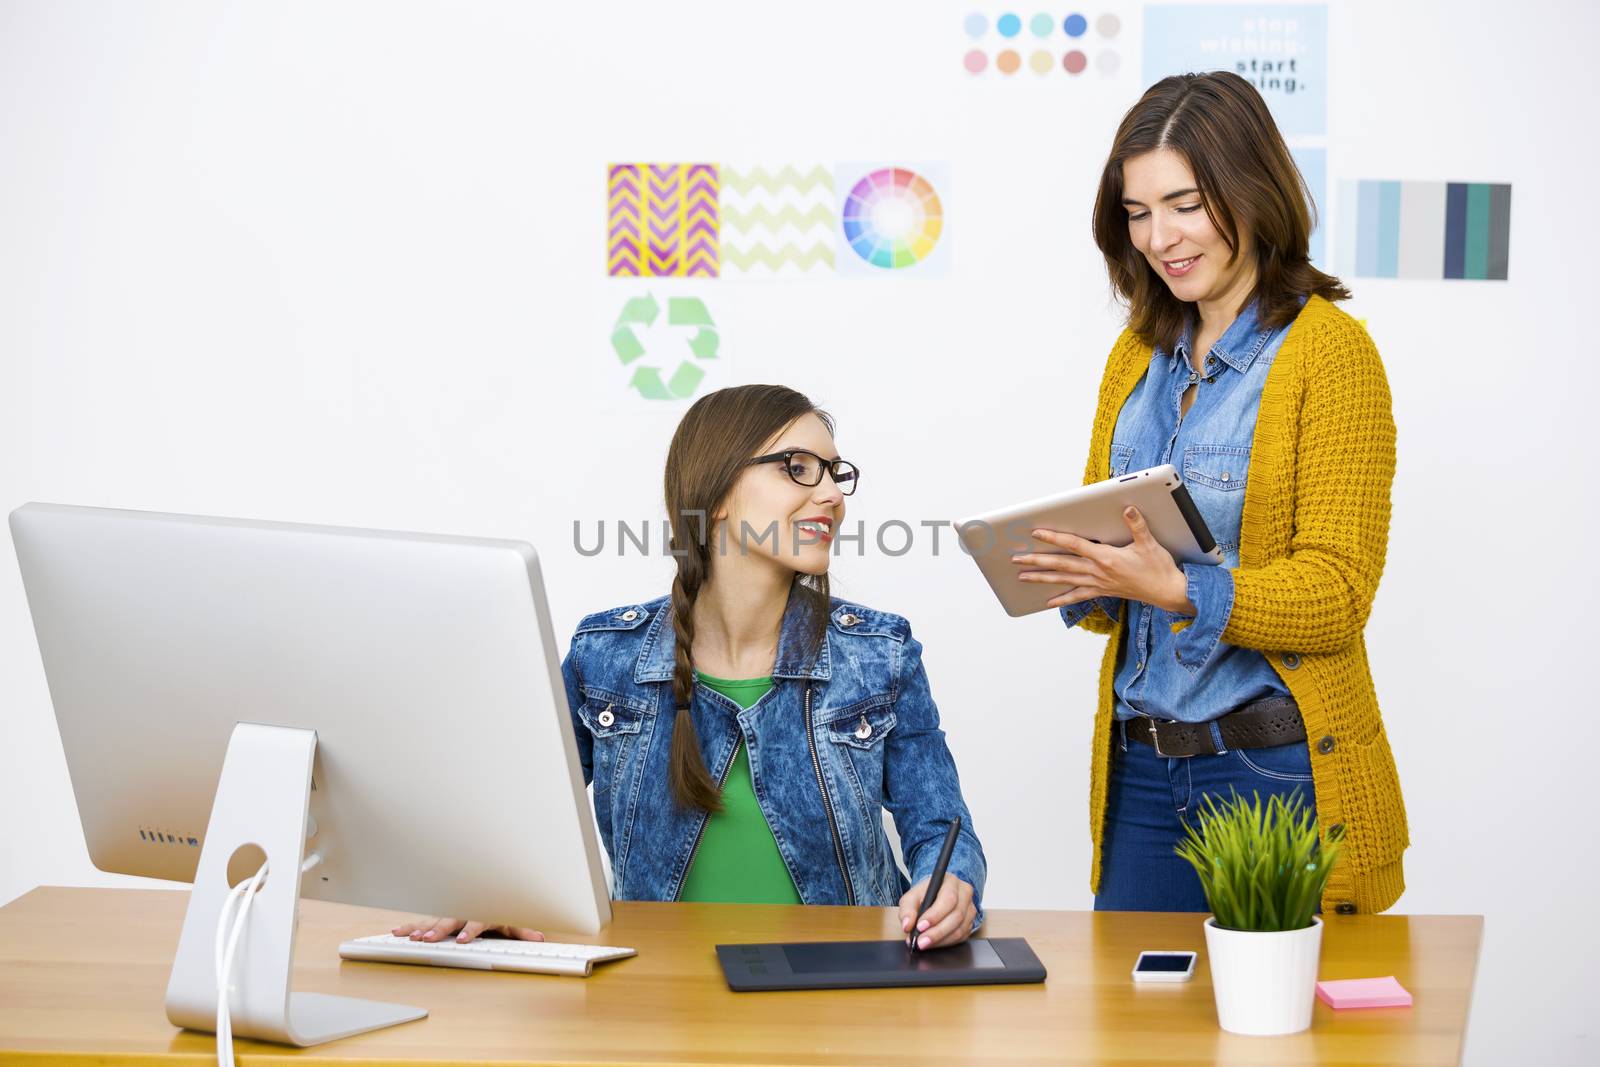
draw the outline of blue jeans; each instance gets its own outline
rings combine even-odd
[[[1160,758],[1152,747],[1128,738],[1124,723],[1115,723],[1112,730],[1112,756],[1102,848],[1101,879],[1094,910],[1210,912],[1194,868],[1173,851],[1184,835],[1184,819],[1199,829],[1198,814],[1203,796],[1211,795],[1218,804],[1236,793],[1246,799],[1258,792],[1263,800],[1276,793],[1287,797],[1297,789],[1308,805],[1315,801],[1308,747],[1305,742],[1181,758]],[[1220,743],[1220,735],[1213,726],[1213,737]]]

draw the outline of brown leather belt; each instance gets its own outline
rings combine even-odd
[[[1306,740],[1307,736],[1297,705],[1291,697],[1277,696],[1258,700],[1216,719],[1225,749],[1265,748]],[[1126,733],[1128,738],[1153,747],[1162,757],[1185,757],[1218,753],[1209,724],[1154,720],[1142,715],[1126,721]]]

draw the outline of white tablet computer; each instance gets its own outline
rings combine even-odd
[[[1018,552],[1059,553],[1063,550],[1032,538],[1032,529],[1065,531],[1093,541],[1121,547],[1132,542],[1122,511],[1130,505],[1139,509],[1153,535],[1180,563],[1221,564],[1224,557],[1174,467],[1169,463],[958,521],[956,529],[964,551],[972,557],[1007,613],[1015,617],[1046,610],[1048,601],[1071,588],[1065,585],[1025,583],[1016,577],[1024,569],[1010,561]]]

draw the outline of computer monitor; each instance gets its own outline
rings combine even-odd
[[[178,1025],[212,1030],[217,998],[216,925],[229,889],[266,859],[270,868],[244,931],[231,1001],[235,1034],[307,1045],[426,1014],[417,1009],[288,991],[298,896],[590,934],[610,922],[608,895],[535,551],[519,542],[30,503],[11,513],[10,525],[90,857],[101,870],[195,883],[168,994],[168,1015]]]

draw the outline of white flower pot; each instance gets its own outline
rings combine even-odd
[[[1313,1009],[1323,924],[1320,917],[1313,917],[1313,926],[1299,930],[1278,932],[1237,931],[1219,927],[1211,916],[1205,922],[1206,942],[1219,1022],[1223,1030],[1246,1035],[1279,1035],[1299,1032],[1309,1028]]]

